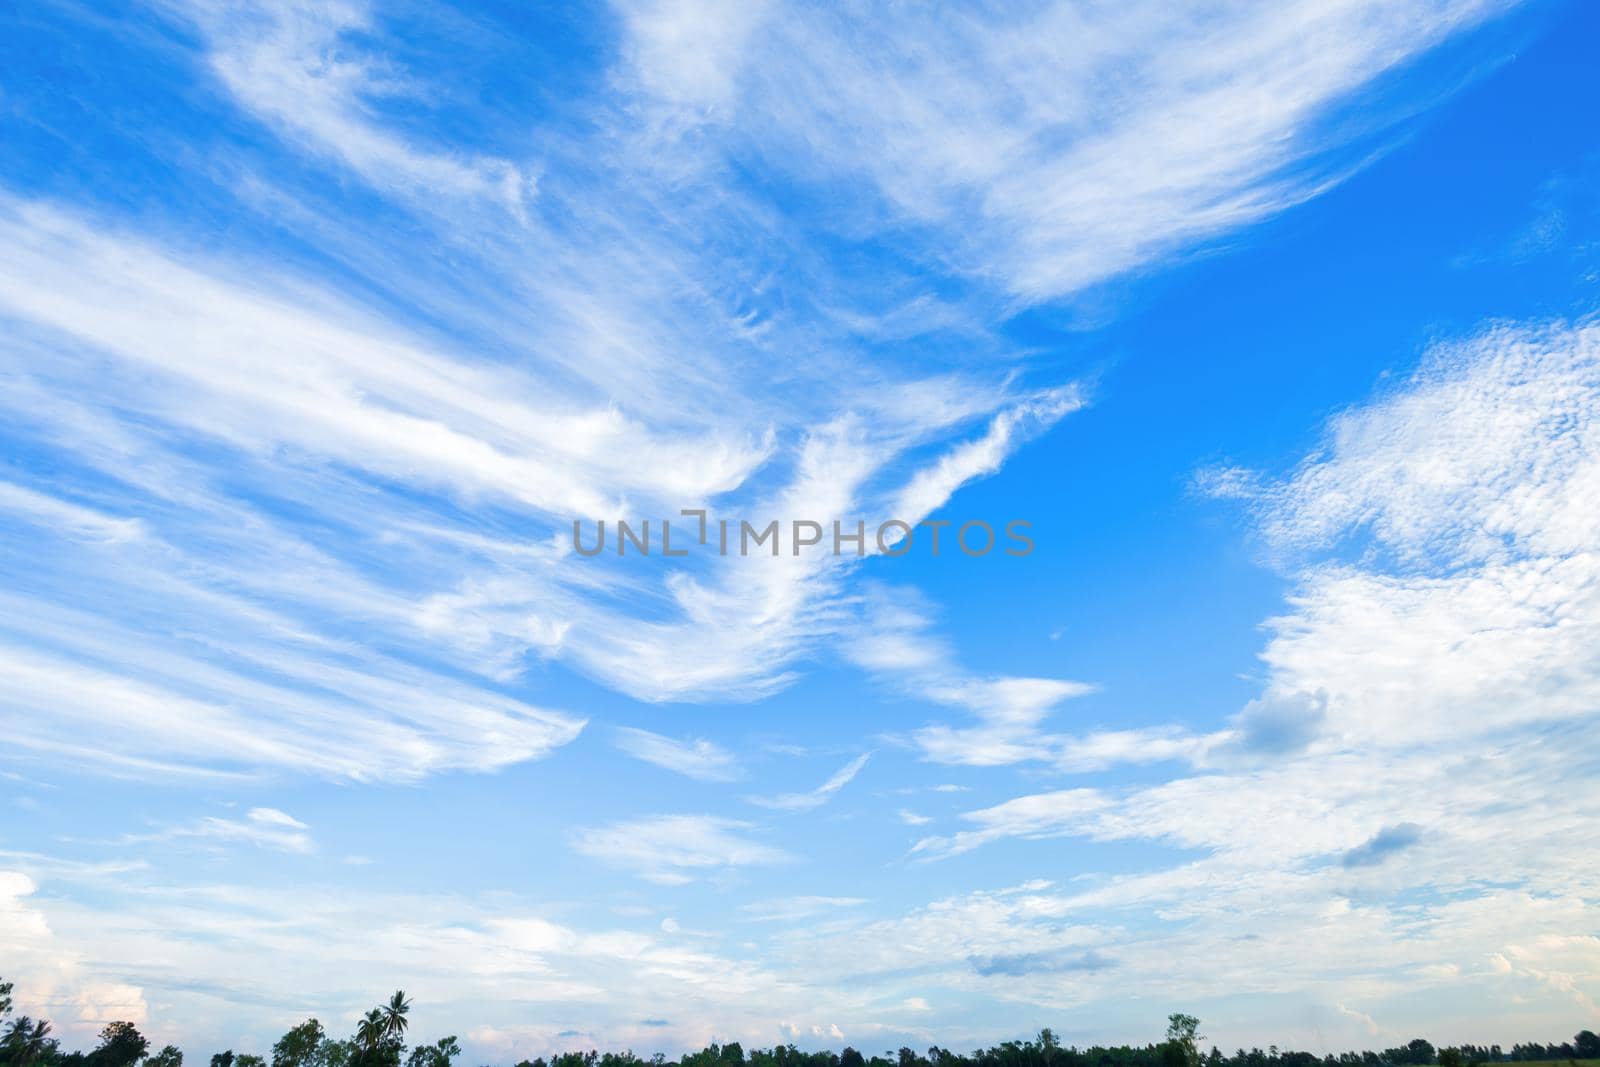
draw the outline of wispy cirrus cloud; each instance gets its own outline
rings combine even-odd
[[[781,794],[767,797],[755,796],[749,797],[750,802],[761,806],[784,811],[799,812],[813,810],[827,803],[860,773],[872,756],[871,752],[861,754],[843,766],[826,781],[815,789],[806,792]]]
[[[315,843],[306,824],[277,809],[266,807],[256,807],[248,810],[242,819],[231,819],[214,816],[203,817],[191,823],[162,829],[150,833],[125,835],[119,843],[128,844],[180,841],[193,841],[205,844],[226,844],[239,843],[291,853],[309,854],[315,851]]]
[[[993,766],[1046,759],[1061,739],[1041,727],[1060,704],[1093,691],[1089,683],[1038,677],[981,677],[962,670],[945,641],[934,631],[931,609],[916,591],[879,586],[870,590],[858,629],[852,634],[845,655],[853,662],[899,688],[903,688],[934,704],[966,710],[978,721],[972,725],[929,724],[916,730],[909,739],[929,761],[958,765]]]
[[[1103,964],[1127,987],[1197,998],[1216,985],[1368,1008],[1391,992],[1373,973],[1572,1003],[1596,958],[1570,931],[1593,925],[1591,752],[1593,341],[1585,327],[1511,328],[1471,341],[1332,427],[1326,447],[1289,478],[1237,478],[1271,543],[1290,554],[1369,537],[1378,553],[1294,567],[1295,597],[1268,627],[1262,695],[1208,731],[1193,723],[1088,731],[1062,724],[1093,683],[973,667],[910,585],[867,592],[855,560],[700,561],[649,568],[576,561],[563,545],[570,518],[667,513],[921,519],[953,504],[1092,395],[1013,338],[1013,313],[1158,267],[1313,196],[1359,166],[1382,141],[1347,137],[1356,101],[1398,114],[1417,97],[1386,79],[1509,4],[1339,1],[1173,13],[1165,4],[821,12],[782,4],[625,4],[578,101],[553,70],[535,117],[458,65],[501,30],[463,17],[437,35],[404,31],[399,8],[167,4],[183,31],[157,35],[177,93],[125,139],[128,202],[47,203],[0,193],[0,441],[4,442],[0,692],[7,755],[132,778],[312,776],[369,783],[498,770],[551,755],[580,735],[588,716],[544,705],[569,670],[638,700],[763,699],[823,662],[847,661],[920,706],[901,737],[927,762],[983,769],[985,798],[912,849],[950,871],[1053,841],[1141,843],[1149,870],[889,902],[765,884],[736,943],[696,920],[604,929],[570,918],[594,898],[549,907],[396,892],[294,894],[128,878],[113,906],[38,890],[63,869],[0,873],[0,954],[53,984],[83,1019],[143,1018],[147,990],[191,1020],[247,999],[235,985],[240,953],[274,962],[264,985],[354,1011],[348,993],[398,972],[424,975],[478,1047],[510,1062],[581,1035],[636,1045],[924,1033],[929,1008],[962,1033],[987,1034],[978,1002],[1058,1012],[1105,1002]],[[800,847],[743,818],[623,814],[567,836],[585,861],[659,884],[728,887],[784,863],[809,880]],[[736,773],[727,748],[662,730],[618,734],[628,753],[703,782]],[[184,838],[289,848],[308,830],[263,809],[178,828]],[[1085,775],[1130,762],[1149,767],[1135,782],[1069,789],[1049,781],[993,804],[994,767]],[[816,810],[862,770],[863,755],[818,789],[768,798],[778,810]],[[1425,827],[1398,863],[1343,863],[1410,825]],[[455,122],[473,108],[506,108],[507,147]],[[1383,892],[1443,887],[1418,909],[1385,905]],[[1529,871],[1523,886],[1485,888],[1482,871]],[[1204,975],[1172,972],[1172,958],[1212,960]],[[193,143],[193,130],[220,120],[226,136]],[[1486,779],[1505,810],[1481,811]],[[115,123],[121,103],[80,119]]]
[[[1177,16],[1160,3],[1101,10],[1054,4],[1034,5],[1005,22],[986,19],[980,7],[902,10],[890,16],[840,11],[825,18],[781,4],[760,5],[729,24],[713,4],[670,2],[621,4],[628,21],[631,67],[641,94],[659,102],[667,129],[710,130],[807,180],[859,175],[879,195],[872,221],[921,224],[929,252],[1027,302],[1063,296],[1286,209],[1317,194],[1355,168],[1363,157],[1341,153],[1351,132],[1329,118],[1364,88],[1437,44],[1512,7],[1500,2],[1238,6],[1211,18]],[[724,42],[692,63],[661,60],[683,38]]]
[[[585,856],[628,871],[648,881],[666,885],[686,884],[698,877],[726,873],[742,867],[775,865],[792,861],[793,855],[748,835],[753,828],[748,822],[710,815],[659,815],[577,830],[572,836],[572,847]]]
[[[226,178],[249,212],[314,234],[339,272],[261,269],[281,248],[244,246],[202,256],[151,226],[140,234],[74,210],[6,197],[1,217],[0,308],[18,325],[8,352],[15,431],[118,483],[99,503],[172,548],[181,564],[146,558],[135,599],[153,603],[179,577],[196,598],[252,592],[236,613],[273,611],[272,636],[229,628],[256,661],[283,656],[282,633],[316,635],[294,653],[306,668],[339,642],[320,630],[331,598],[384,619],[385,641],[504,685],[529,661],[556,659],[638,699],[764,698],[794,681],[801,663],[859,629],[849,605],[850,563],[713,564],[641,574],[578,568],[555,547],[568,518],[709,504],[741,512],[918,520],[1085,402],[1079,385],[1029,383],[996,328],[1014,308],[1145,266],[1305,198],[1332,172],[1300,167],[1329,145],[1321,121],[1375,78],[1501,10],[1493,3],[1281,11],[1241,9],[1210,25],[1139,9],[1108,23],[1095,14],[1043,6],[1008,24],[909,10],[865,28],[843,13],[816,20],[774,3],[729,13],[698,5],[626,4],[616,68],[582,128],[550,122],[536,160],[456,144],[407,109],[428,97],[424,66],[392,56],[389,17],[357,3],[312,9],[195,2],[160,9],[192,29],[180,55],[312,173],[350,174],[438,242],[436,250],[347,216],[328,182],[298,179],[258,145],[230,147]],[[919,741],[934,759],[995,764],[1021,755],[1049,697],[1067,698],[1071,682],[971,678],[930,692],[932,701],[979,709],[976,732],[932,724]],[[748,148],[776,175],[870,190],[857,231],[885,248],[869,285],[832,267],[814,228],[776,215],[728,159]],[[347,759],[366,777],[504,764],[415,710],[405,758]],[[537,757],[571,737],[577,720],[490,696],[464,702],[509,731],[504,761]],[[111,684],[172,694],[198,717],[218,696],[59,648],[107,709]],[[34,599],[59,603],[80,560],[57,554]],[[940,368],[873,354],[909,339],[951,358]],[[259,588],[287,557],[297,562],[299,600]],[[31,727],[33,750],[82,751],[44,724]],[[286,526],[339,531],[310,551]],[[924,63],[958,40],[973,64]],[[245,487],[218,477],[220,456],[252,473]],[[777,355],[809,353],[779,380],[766,373]],[[789,273],[770,278],[773,248],[793,249]],[[226,713],[246,725],[265,704],[245,701]],[[179,545],[176,529],[208,531]]]
[[[722,747],[704,739],[681,741],[638,728],[620,727],[616,729],[617,746],[631,756],[697,780],[706,781],[731,781],[742,777],[744,773],[735,755]]]
[[[20,485],[0,482],[0,509],[31,523],[62,533],[66,536],[113,543],[135,539],[143,535],[143,526],[135,519],[121,518]]]
[[[961,831],[946,837],[934,836],[921,839],[912,848],[912,854],[933,858],[955,855],[1003,838],[1036,838],[1083,833],[1093,825],[1093,817],[1111,806],[1111,801],[1097,789],[1078,788],[1019,797],[996,806],[964,813],[963,819],[976,825],[977,829]]]
[[[741,907],[741,911],[753,922],[797,922],[836,912],[857,908],[868,902],[862,897],[796,896],[750,903]]]
[[[525,203],[537,193],[537,171],[524,165],[460,149],[422,147],[373,119],[374,106],[384,99],[426,100],[431,89],[381,56],[363,50],[359,40],[373,30],[373,13],[360,2],[297,5],[175,0],[171,9],[193,20],[207,36],[211,70],[241,105],[314,153],[334,159],[380,189],[426,205],[431,196],[477,197],[499,204],[514,217],[525,218]]]

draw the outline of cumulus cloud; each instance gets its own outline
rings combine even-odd
[[[1486,989],[1515,980],[1519,995],[1583,1001],[1582,973],[1596,973],[1592,938],[1571,944],[1567,923],[1591,912],[1600,884],[1572,854],[1600,799],[1585,770],[1596,759],[1594,635],[1600,612],[1592,592],[1598,528],[1577,518],[1592,511],[1600,426],[1600,352],[1592,324],[1497,325],[1429,352],[1418,372],[1332,420],[1322,446],[1284,479],[1257,474],[1228,481],[1234,497],[1248,502],[1295,581],[1285,612],[1267,623],[1263,694],[1209,734],[1157,733],[1150,740],[1183,748],[1196,771],[1158,782],[1037,792],[964,813],[965,828],[917,842],[913,858],[952,860],[975,848],[1064,837],[1083,843],[1139,841],[1173,850],[1171,860],[1145,872],[1104,877],[1033,902],[1028,914],[1053,919],[1148,912],[1191,924],[1187,930],[1140,933],[1163,948],[1228,961],[1209,977],[1248,985],[1272,957],[1273,989],[1337,990],[1340,1016],[1371,1032],[1371,1016],[1343,1006],[1374,994],[1363,978],[1378,958],[1406,967],[1411,981]],[[1314,966],[1277,956],[1278,936],[1320,945]],[[1132,945],[1092,949],[1114,959],[1127,980],[1144,964]],[[1538,952],[1540,963],[1518,965],[1516,952]],[[1494,782],[1494,803],[1484,804],[1483,781]]]
[[[1600,676],[1584,650],[1600,637],[1600,605],[1593,593],[1598,541],[1590,516],[1600,502],[1600,331],[1591,325],[1495,326],[1474,337],[1435,348],[1415,375],[1374,402],[1333,419],[1323,446],[1286,481],[1265,487],[1255,503],[1267,536],[1284,547],[1325,545],[1366,535],[1385,558],[1371,562],[1315,561],[1302,571],[1287,614],[1269,622],[1271,639],[1263,654],[1275,692],[1316,694],[1316,725],[1326,744],[1401,746],[1589,715],[1600,697]]]
[[[7,960],[7,979],[17,979],[14,997],[16,1013],[50,1019],[61,1036],[88,1042],[105,1023],[121,1018],[143,1025],[148,1017],[148,1006],[142,987],[122,979],[114,970],[99,968],[84,950],[92,954],[94,946],[80,944],[76,938],[61,935],[52,924],[38,897],[40,886],[35,877],[19,869],[0,869],[0,950]]]

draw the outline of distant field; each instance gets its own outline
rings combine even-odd
[[[1571,1067],[1572,1064],[1576,1064],[1580,1067],[1600,1067],[1600,1059],[1552,1059],[1539,1061],[1519,1061],[1507,1067]]]

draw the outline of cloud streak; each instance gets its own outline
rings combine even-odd
[[[571,844],[581,854],[662,885],[681,885],[703,875],[725,873],[743,867],[788,863],[794,858],[784,851],[751,838],[746,832],[753,828],[747,822],[709,815],[660,815],[575,831]]]
[[[204,817],[188,825],[172,827],[152,833],[128,835],[121,839],[122,844],[137,844],[186,840],[222,844],[242,843],[258,847],[299,854],[309,854],[315,851],[315,844],[306,824],[275,808],[258,807],[247,810],[243,819],[228,819],[212,816]]]
[[[783,811],[802,812],[816,809],[827,803],[860,773],[871,757],[872,753],[863,753],[843,766],[826,781],[815,789],[806,792],[781,794],[769,797],[749,797],[750,802],[761,806]]]
[[[733,753],[707,740],[679,741],[637,728],[621,727],[616,730],[617,746],[631,756],[700,781],[717,782],[736,780],[744,775]]]

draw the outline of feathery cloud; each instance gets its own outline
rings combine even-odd
[[[734,755],[722,747],[703,739],[680,741],[637,728],[619,727],[615,730],[617,747],[636,758],[701,781],[731,781],[743,776],[743,772]]]
[[[825,782],[811,791],[800,793],[790,793],[767,797],[752,796],[748,798],[752,803],[765,807],[786,811],[797,812],[813,810],[827,803],[846,785],[856,777],[871,757],[871,752],[861,754],[843,766]]]

